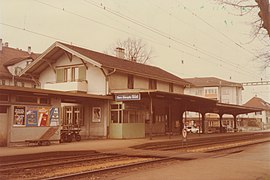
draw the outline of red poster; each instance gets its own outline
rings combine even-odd
[[[38,121],[38,126],[49,126],[50,122],[49,121],[49,108],[48,108],[43,107],[39,109],[39,114],[38,112],[39,116]]]

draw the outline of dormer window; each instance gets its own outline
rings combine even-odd
[[[14,72],[17,77],[21,72],[23,69],[20,67],[15,67],[15,72]]]
[[[26,65],[28,65],[34,60],[27,60],[26,63]]]

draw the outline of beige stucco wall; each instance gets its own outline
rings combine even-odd
[[[160,91],[169,92],[169,83],[163,82],[161,81],[157,81],[157,90]]]
[[[136,77],[138,76],[134,77],[134,89],[148,89],[149,87],[149,79],[141,77]]]
[[[120,73],[115,73],[110,76],[109,77],[109,86],[110,90],[116,90],[123,89],[127,89],[127,82],[128,80],[127,75]]]
[[[107,135],[107,123],[109,110],[108,109],[108,101],[96,101],[92,100],[94,101],[89,101],[89,103],[84,105],[84,124],[85,125],[81,126],[81,130],[80,135],[81,135],[83,139],[89,139],[98,137],[105,138]],[[101,109],[101,121],[99,122],[94,122],[92,121],[93,115],[93,107],[100,107]]]
[[[106,93],[106,78],[101,69],[93,66],[94,65],[88,64],[87,63],[88,69],[86,72],[86,79],[88,83],[88,92],[86,93],[90,94],[105,95]]]
[[[174,93],[178,93],[183,94],[184,92],[184,87],[179,85],[174,84],[173,89]]]

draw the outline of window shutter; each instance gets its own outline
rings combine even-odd
[[[80,67],[79,68],[79,81],[87,80],[86,79],[86,67],[82,66]]]
[[[57,84],[59,82],[64,82],[64,69],[56,69],[56,80]]]

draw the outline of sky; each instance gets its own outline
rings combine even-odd
[[[199,77],[215,77],[234,82],[249,82],[265,80],[270,80],[270,69],[263,69],[262,64],[258,57],[258,52],[263,50],[270,39],[266,37],[253,39],[251,33],[252,29],[251,23],[259,18],[256,11],[245,16],[238,16],[238,11],[230,7],[221,5],[212,0],[99,0],[5,0],[0,0],[0,37],[4,42],[8,42],[10,47],[26,50],[29,45],[34,52],[41,53],[57,40],[100,52],[107,51],[116,41],[131,38],[141,39],[153,50],[152,58],[147,64],[157,66],[182,78]],[[270,85],[244,87],[243,96],[243,103],[256,94],[270,103]]]

